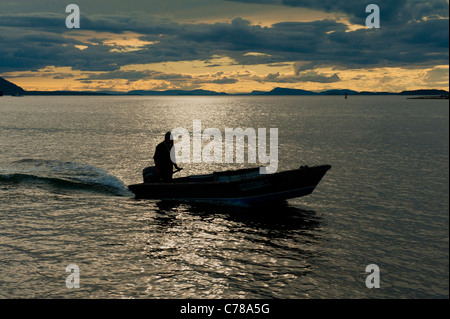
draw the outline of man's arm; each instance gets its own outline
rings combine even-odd
[[[172,147],[169,151],[170,155],[170,159],[173,165],[173,166],[176,170],[180,170],[182,168],[178,168],[180,167],[176,164],[176,153],[174,147],[176,146],[172,145]]]

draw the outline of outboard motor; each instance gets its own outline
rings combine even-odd
[[[143,171],[143,177],[144,183],[152,183],[157,182],[156,173],[156,168],[153,166],[142,169],[144,170]]]

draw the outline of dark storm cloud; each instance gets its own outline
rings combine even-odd
[[[124,71],[120,70],[110,71],[111,72],[98,73],[82,74],[78,80],[82,83],[94,83],[94,81],[106,81],[118,79],[126,79],[130,83],[141,80],[155,80],[162,81],[175,88],[183,88],[187,87],[192,88],[197,88],[204,84],[233,84],[239,82],[239,79],[225,76],[223,76],[223,72],[216,73],[212,78],[208,76],[200,76],[194,77],[188,74],[168,73],[152,70],[134,71],[136,70]]]
[[[337,82],[341,80],[336,72],[331,76],[324,74],[319,73],[315,71],[309,71],[300,74],[292,75],[285,75],[278,73],[280,72],[275,73],[271,73],[266,76],[262,77],[257,76],[253,77],[253,80],[263,83],[268,83],[266,82],[275,83],[292,83],[307,82],[326,83],[330,83]]]
[[[188,75],[169,73],[164,73],[159,71],[149,70],[137,71],[133,70],[127,71],[118,70],[114,71],[97,74],[89,74],[80,80],[103,80],[122,79],[126,79],[132,81],[153,79],[154,80],[187,80],[192,79],[192,75]]]
[[[309,71],[305,73],[300,75],[300,78],[299,76],[301,82],[308,82],[327,83],[331,83],[340,81],[340,80],[339,76],[335,73],[333,75],[329,76],[317,73],[318,72],[313,71]]]
[[[213,80],[208,83],[221,84],[233,84],[238,82],[239,80],[235,78],[224,77],[222,78]]]
[[[288,52],[309,53],[313,52],[322,42],[327,40],[327,36],[326,32],[335,30],[346,31],[346,25],[329,20],[309,22],[285,23],[278,23],[269,28],[256,25],[251,25],[249,21],[237,18],[229,23],[202,24],[192,25],[185,25],[182,30],[177,36],[180,41],[191,42],[199,44],[209,44],[213,50],[226,50],[244,53],[254,51],[263,53],[278,52]],[[244,56],[245,60],[255,59],[259,60],[263,59],[267,60],[268,56]]]
[[[262,1],[258,0],[226,0],[229,1],[247,3],[272,4],[313,9],[330,13],[336,13],[345,14],[350,17],[351,22],[358,24],[364,24],[366,16],[369,15],[365,11],[366,6],[371,3],[375,3],[379,6],[382,19],[382,23],[386,23],[389,25],[394,25],[403,24],[413,20],[420,20],[426,17],[448,17],[448,3],[444,0],[433,0],[429,1],[423,0],[379,0],[375,1],[357,0],[350,1],[346,0],[323,0],[319,1],[315,0],[266,0]]]
[[[246,20],[237,18],[228,23],[180,23],[141,13],[125,15],[81,15],[81,30],[70,30],[65,27],[65,15],[35,13],[31,14],[0,14],[0,72],[16,70],[35,70],[49,65],[71,67],[75,70],[90,71],[117,71],[123,65],[176,61],[208,60],[217,55],[230,57],[240,65],[267,64],[302,61],[293,68],[296,74],[322,66],[345,68],[356,68],[398,66],[406,67],[429,66],[448,63],[448,48],[449,44],[448,19],[440,18],[449,14],[442,9],[448,4],[438,1],[380,1],[382,27],[378,29],[363,28],[352,32],[344,23],[331,20],[323,20],[307,22],[283,22],[267,27],[252,24]],[[345,12],[354,20],[365,18],[367,14],[359,8],[366,5],[362,2],[330,1],[285,0],[276,2],[291,6],[302,6],[332,12]],[[140,40],[153,42],[142,46],[137,50],[114,50],[113,46],[107,45],[99,32],[119,34],[130,31],[139,34]],[[92,31],[89,43],[73,39],[78,32]],[[385,26],[388,20],[396,26]],[[78,49],[80,45],[87,46],[82,50]],[[254,51],[260,54],[247,54]],[[139,75],[126,74],[131,77]]]
[[[172,34],[178,32],[181,27],[179,24],[167,19],[141,13],[136,13],[124,15],[87,15],[81,12],[80,17],[80,30],[87,30],[101,32],[121,33],[125,31],[132,31],[147,34]],[[0,26],[6,27],[25,28],[36,28],[40,31],[47,31],[55,33],[65,33],[72,30],[68,30],[65,23],[67,15],[63,14],[40,12],[34,13],[0,14]]]
[[[35,69],[47,66],[59,61],[64,57],[67,59],[70,49],[76,49],[73,45],[80,44],[76,41],[68,40],[58,35],[47,33],[37,33],[0,27],[0,70]]]

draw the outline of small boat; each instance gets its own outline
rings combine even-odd
[[[143,170],[144,182],[128,186],[138,199],[155,199],[171,201],[205,202],[219,204],[243,206],[257,206],[303,196],[311,194],[326,173],[331,168],[330,164],[310,167],[304,165],[297,169],[269,174],[260,174],[259,168],[240,169],[232,171],[216,172],[205,175],[194,175],[185,177],[175,178],[170,182],[155,182],[155,167],[149,167]]]

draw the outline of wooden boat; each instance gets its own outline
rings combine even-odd
[[[205,202],[230,205],[247,206],[257,206],[303,196],[311,194],[325,174],[331,168],[330,164],[310,167],[304,166],[297,169],[269,174],[259,174],[259,168],[242,169],[232,171],[216,172],[206,175],[197,175],[175,178],[170,182],[163,183],[154,181],[154,167],[143,169],[144,183],[136,184],[128,186],[138,199],[155,199],[177,201]]]

